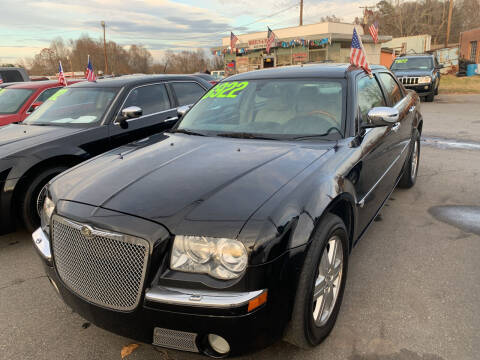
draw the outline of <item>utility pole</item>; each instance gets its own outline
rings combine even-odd
[[[303,24],[303,0],[300,0],[300,18],[299,25],[302,26]]]
[[[448,47],[450,33],[451,25],[451,21],[453,9],[453,0],[449,0],[449,9],[448,16],[447,29],[445,41],[445,47]]]
[[[104,45],[104,52],[105,70],[104,75],[108,74],[108,65],[106,49],[106,43],[105,30],[106,26],[105,21],[101,21],[101,25],[103,29]]]

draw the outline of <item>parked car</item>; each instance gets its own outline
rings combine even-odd
[[[64,87],[56,81],[37,81],[35,82],[22,82],[9,86],[8,89],[4,89],[0,90],[0,126],[6,125],[15,122],[21,122],[26,118],[39,106],[57,91]],[[78,82],[77,80],[69,83],[72,84]]]
[[[223,70],[213,70],[215,71],[211,71],[211,75],[213,76],[216,81],[220,81],[224,79],[225,75],[225,71]]]
[[[127,143],[170,128],[177,120],[177,106],[194,103],[211,85],[207,82],[192,76],[165,76],[133,76],[78,83],[59,90],[22,123],[9,125],[0,129],[0,233],[13,230],[16,217],[22,219],[27,229],[34,230],[39,223],[37,208],[37,200],[41,189],[51,178],[72,166],[101,153]]]
[[[101,327],[142,342],[219,357],[238,354],[265,346],[282,337],[294,344],[306,348],[319,344],[332,330],[338,314],[345,286],[350,251],[365,232],[397,184],[407,188],[415,184],[419,162],[422,116],[418,110],[419,99],[415,92],[406,90],[385,67],[374,66],[372,79],[362,71],[343,64],[323,64],[268,69],[235,75],[215,86],[181,118],[180,122],[169,132],[118,148],[61,174],[46,186],[42,212],[42,226],[32,234],[34,243],[44,261],[48,278],[67,304],[77,313]]]
[[[392,64],[390,68],[392,71],[407,89],[411,89],[416,91],[420,97],[424,97],[427,102],[432,102],[438,93],[441,75],[439,70],[443,67],[437,63],[437,59],[432,54],[416,54],[414,55],[408,55],[397,57]]]
[[[5,83],[12,82],[23,82],[30,81],[30,79],[25,69],[24,68],[14,67],[0,67],[0,78],[1,82]]]
[[[218,81],[216,78],[209,74],[205,73],[201,73],[197,72],[199,73],[194,73],[193,75],[201,78],[209,82],[210,84],[215,85],[219,82]]]

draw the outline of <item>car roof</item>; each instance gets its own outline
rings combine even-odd
[[[46,81],[38,81],[20,82],[10,86],[7,88],[14,89],[38,89],[55,87],[56,85],[61,86],[57,80],[48,80]],[[69,80],[69,84],[70,82],[71,81],[75,81],[75,83],[79,82],[80,80],[75,79],[75,80]]]
[[[238,80],[284,78],[309,78],[313,77],[322,78],[346,78],[349,73],[363,71],[359,68],[345,63],[325,63],[323,64],[315,64],[297,65],[257,70],[231,76],[226,79],[227,81]],[[372,65],[371,68],[373,71],[382,69],[386,70],[386,67],[378,65]]]
[[[100,79],[95,82],[87,82],[77,83],[71,87],[96,87],[115,88],[119,88],[128,85],[135,85],[154,82],[157,81],[188,80],[197,80],[200,78],[190,75],[177,75],[164,74],[160,75],[127,75],[116,77]]]

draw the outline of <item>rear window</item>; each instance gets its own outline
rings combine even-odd
[[[4,89],[0,89],[0,114],[14,114],[18,112],[21,107],[22,107],[32,94],[33,94],[34,90],[28,89],[11,89],[8,88]]]
[[[4,83],[5,82],[20,82],[24,81],[23,77],[22,76],[18,70],[7,70],[9,71],[2,70],[4,71],[0,71],[0,75]]]

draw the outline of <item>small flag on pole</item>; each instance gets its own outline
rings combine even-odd
[[[234,49],[237,42],[239,40],[237,36],[232,32],[231,31],[230,41],[230,45],[232,50]]]
[[[355,66],[360,67],[365,70],[367,74],[371,75],[371,70],[369,67],[366,55],[361,39],[358,35],[354,27],[351,46],[350,63]]]
[[[60,60],[59,63],[59,71],[58,80],[59,84],[63,85],[64,86],[68,86],[67,80],[64,74],[62,64]]]
[[[266,45],[266,49],[267,55],[270,51],[271,47],[275,40],[275,33],[268,27],[267,40]]]
[[[94,71],[90,58],[90,56],[88,56],[88,62],[86,70],[86,75],[87,81],[91,82],[95,82],[96,81],[96,77]]]
[[[370,33],[372,37],[375,44],[379,43],[378,42],[378,23],[376,20],[374,23],[370,25],[369,30]]]

